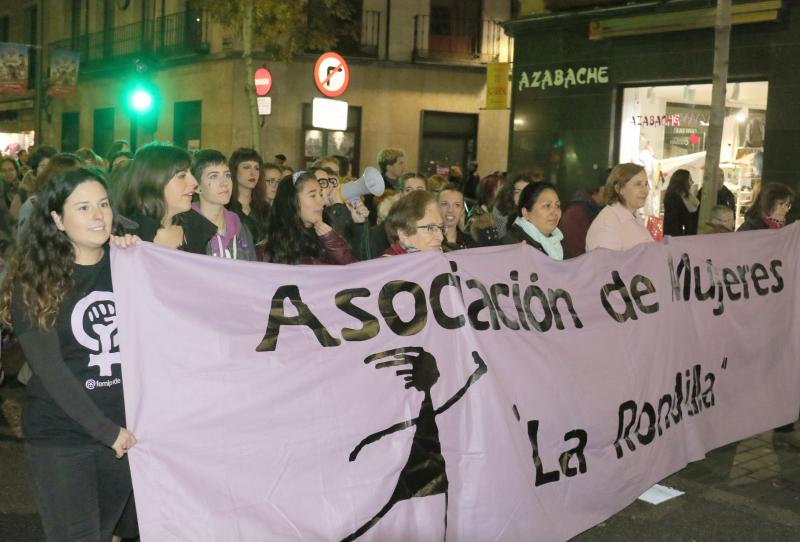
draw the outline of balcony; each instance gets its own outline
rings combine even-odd
[[[488,19],[461,19],[446,17],[437,18],[426,15],[415,16],[413,61],[424,61],[475,64],[480,64],[507,60],[510,40],[506,35],[499,21]]]
[[[118,66],[128,60],[144,56],[161,59],[167,57],[172,57],[208,53],[209,49],[207,41],[207,19],[200,11],[186,11],[136,23],[49,43],[50,50],[63,49],[80,52],[81,56],[81,71],[93,71]]]

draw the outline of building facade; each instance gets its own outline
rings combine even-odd
[[[688,168],[696,181],[701,181],[710,111],[714,44],[715,1],[679,0],[632,2],[553,1],[528,3],[532,8],[505,26],[516,41],[512,87],[512,129],[509,164],[511,170],[541,167],[557,183],[564,199],[577,190],[595,185],[610,165],[634,160],[647,168],[654,191],[660,191],[675,168]],[[796,3],[778,0],[760,1],[734,1],[726,108],[721,165],[729,188],[740,196],[740,206],[746,207],[758,182],[778,181],[798,188],[793,150],[800,141],[799,117],[800,72],[797,68],[800,51],[800,22]],[[560,5],[573,9],[544,11],[544,5]],[[658,200],[648,214],[658,214]]]
[[[510,17],[511,3],[474,0],[360,0],[353,3],[361,25],[360,35],[345,48],[334,47],[348,62],[351,74],[348,90],[339,98],[349,103],[348,130],[340,132],[322,132],[311,125],[310,105],[314,97],[324,97],[315,87],[312,72],[319,53],[298,54],[289,64],[272,61],[254,44],[254,67],[266,67],[272,72],[271,114],[261,117],[261,150],[266,158],[282,152],[293,167],[301,167],[322,152],[350,155],[359,169],[374,164],[378,150],[393,146],[405,150],[407,167],[426,170],[477,161],[481,173],[506,169],[510,110],[484,110],[487,63],[509,61],[513,44],[499,24]],[[242,54],[241,29],[220,24],[185,0],[23,0],[22,5],[0,8],[0,19],[8,22],[7,42],[44,44],[41,64],[46,67],[54,50],[80,51],[81,61],[78,92],[71,98],[46,98],[42,103],[40,141],[68,150],[89,146],[102,155],[114,139],[171,141],[190,148],[216,148],[226,152],[251,144],[248,85],[254,76],[246,72]],[[156,123],[134,129],[122,102],[131,78],[141,76],[143,71],[161,95]],[[33,87],[28,96],[0,97],[0,133],[30,133],[37,124]]]

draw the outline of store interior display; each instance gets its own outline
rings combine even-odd
[[[620,162],[633,162],[644,166],[653,189],[644,210],[646,216],[656,219],[663,216],[663,194],[673,172],[678,169],[688,169],[698,189],[702,186],[708,129],[711,113],[711,84],[632,87],[624,89],[619,150]],[[741,223],[761,179],[768,85],[767,81],[728,83],[725,116],[720,153],[720,167],[725,177],[725,185],[737,196],[736,223]]]

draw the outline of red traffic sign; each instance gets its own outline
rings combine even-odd
[[[265,68],[258,68],[254,74],[254,82],[257,96],[264,96],[269,93],[272,85],[272,79],[270,71]]]
[[[349,67],[344,59],[338,54],[334,52],[326,52],[319,57],[315,65],[314,72],[314,80],[317,87],[323,94],[329,97],[336,97],[340,95],[347,89],[350,78],[350,74]]]

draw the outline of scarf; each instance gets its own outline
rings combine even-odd
[[[557,228],[554,229],[550,236],[544,236],[533,224],[521,217],[519,217],[515,220],[514,224],[518,226],[529,236],[541,245],[550,257],[557,260],[563,260],[563,247],[561,243],[564,237],[561,231]]]
[[[777,220],[763,214],[762,218],[763,222],[767,225],[768,229],[778,229],[782,228],[785,224],[785,220]]]

